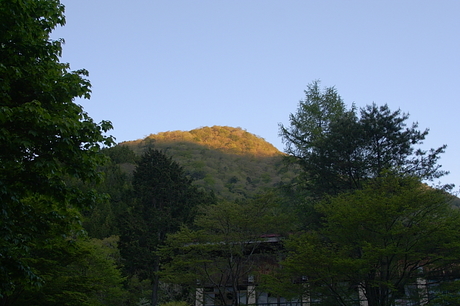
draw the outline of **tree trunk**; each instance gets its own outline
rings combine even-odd
[[[159,290],[159,277],[157,272],[159,271],[159,260],[158,256],[156,256],[154,264],[154,274],[152,280],[152,289],[151,304],[152,306],[156,306],[158,305],[159,297],[158,298]]]

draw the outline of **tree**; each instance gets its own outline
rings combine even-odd
[[[324,166],[325,162],[320,163],[324,158],[324,153],[322,147],[325,137],[331,133],[331,126],[347,113],[346,107],[342,99],[334,87],[328,87],[321,90],[320,85],[320,81],[316,80],[307,86],[307,90],[305,90],[305,99],[300,101],[296,113],[289,116],[290,124],[289,126],[280,125],[279,135],[281,136],[284,144],[286,145],[285,152],[289,154],[286,160],[290,163],[300,165],[301,173],[295,183],[297,193],[307,192],[301,198],[310,197],[317,197],[330,189],[333,182],[333,176],[328,171],[328,167]]]
[[[414,123],[408,128],[406,122],[410,115],[399,111],[391,111],[387,105],[379,106],[373,104],[361,109],[361,115],[359,124],[364,133],[364,141],[365,163],[364,167],[366,176],[371,177],[378,176],[386,170],[393,170],[404,175],[414,175],[424,180],[433,180],[449,173],[448,172],[440,170],[441,166],[437,164],[440,154],[444,153],[447,146],[444,145],[436,149],[432,149],[425,151],[413,146],[422,144],[428,134],[429,130],[418,131],[418,123]]]
[[[330,124],[338,119],[347,111],[344,103],[334,87],[325,88],[323,93],[320,88],[320,81],[316,80],[307,86],[307,90],[305,90],[305,100],[299,102],[297,113],[289,115],[290,126],[286,127],[280,124],[280,135],[283,141],[286,145],[286,153],[300,159],[307,159],[313,154],[317,153],[316,147],[323,136],[329,132]]]
[[[112,236],[103,240],[82,238],[74,239],[67,239],[57,238],[47,246],[39,250],[35,250],[30,265],[39,272],[47,280],[41,288],[21,291],[16,292],[15,305],[73,305],[77,306],[84,305],[90,306],[115,305],[120,306],[125,304],[127,292],[123,287],[124,279],[118,266],[119,262],[119,252],[117,248],[118,237]]]
[[[429,131],[418,131],[418,124],[414,123],[408,127],[406,122],[409,116],[399,110],[392,112],[387,105],[379,107],[374,104],[360,109],[360,117],[354,105],[350,110],[346,110],[344,104],[334,88],[327,88],[321,93],[317,80],[307,87],[305,101],[300,101],[297,113],[290,115],[290,127],[280,126],[280,135],[286,145],[286,151],[290,156],[290,160],[299,165],[303,171],[299,181],[311,197],[319,200],[325,195],[335,195],[343,192],[362,188],[363,184],[368,180],[378,177],[384,172],[389,170],[407,175],[415,175],[424,180],[432,180],[440,177],[448,172],[441,171],[437,162],[440,156],[445,151],[446,146],[425,151],[415,147],[422,144]]]
[[[156,305],[158,301],[158,281],[159,259],[155,252],[164,241],[168,233],[172,233],[178,230],[182,224],[190,224],[195,216],[197,205],[214,202],[213,197],[199,190],[193,185],[191,180],[185,176],[183,168],[169,157],[159,151],[150,148],[143,154],[138,162],[133,178],[133,204],[122,218],[120,242],[121,253],[126,262],[125,267],[129,275],[138,275],[142,279],[150,279],[153,285],[152,294],[152,305]]]
[[[83,225],[89,237],[102,239],[114,235],[120,235],[118,220],[118,216],[125,212],[129,205],[132,194],[132,171],[135,167],[136,155],[128,146],[118,145],[113,147],[103,149],[102,152],[110,158],[110,161],[102,166],[101,170],[104,174],[104,181],[96,187],[98,192],[108,196],[107,201],[101,201],[89,209],[83,211],[84,219]]]
[[[271,262],[276,262],[277,253],[280,245],[278,238],[288,231],[289,223],[286,214],[281,213],[278,205],[279,199],[272,194],[266,194],[253,199],[240,202],[220,202],[214,205],[203,207],[194,224],[194,229],[189,227],[183,227],[176,233],[168,235],[166,245],[161,251],[164,262],[164,269],[161,274],[164,281],[180,284],[194,289],[198,287],[213,287],[214,291],[208,294],[207,299],[214,299],[214,304],[231,305],[239,305],[239,289],[246,284],[249,276],[255,277],[269,257]],[[277,234],[271,243],[268,238],[270,234]]]
[[[444,276],[458,270],[460,243],[458,228],[460,224],[460,213],[450,205],[452,196],[441,190],[432,189],[421,183],[417,178],[388,175],[383,176],[365,185],[363,189],[341,194],[324,201],[315,208],[324,215],[323,225],[320,229],[292,237],[286,244],[290,251],[287,259],[282,265],[295,276],[307,276],[308,286],[304,285],[311,297],[320,300],[325,306],[329,300],[332,305],[354,305],[359,298],[366,299],[369,306],[380,306],[393,305],[397,299],[427,299],[427,288],[420,286],[421,280],[434,282],[442,280]],[[417,289],[411,295],[406,292],[412,286]]]
[[[101,145],[113,144],[112,138],[103,135],[111,126],[110,122],[104,121],[97,125],[79,105],[73,102],[76,97],[90,98],[90,82],[85,78],[88,74],[86,70],[70,71],[69,64],[59,63],[63,40],[54,41],[50,39],[50,33],[56,26],[65,24],[64,8],[58,0],[0,1],[0,171],[0,274],[0,298],[4,299],[19,286],[39,286],[43,279],[32,270],[24,260],[35,245],[47,242],[42,233],[53,233],[57,227],[60,235],[69,234],[69,226],[78,215],[72,209],[91,205],[97,197],[92,191],[84,192],[66,183],[66,179],[77,179],[83,181],[97,181],[100,176],[96,168],[105,160],[99,152]],[[39,236],[45,240],[37,241]]]

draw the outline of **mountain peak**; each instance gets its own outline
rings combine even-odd
[[[188,131],[173,131],[161,132],[156,134],[152,134],[145,138],[144,141],[153,140],[159,144],[183,142],[194,143],[212,149],[221,151],[227,153],[241,155],[270,156],[274,156],[282,154],[278,149],[261,137],[254,135],[239,127],[219,126],[215,126],[209,127],[202,127]]]
[[[193,179],[195,185],[214,192],[218,197],[229,200],[235,200],[253,196],[270,188],[290,182],[295,175],[293,171],[285,167],[282,161],[284,154],[262,138],[250,133],[239,127],[235,128],[226,126],[214,126],[210,127],[202,127],[189,131],[168,131],[150,135],[144,139],[129,141],[119,144],[128,146],[139,155],[148,146],[161,150],[183,166],[188,176]]]

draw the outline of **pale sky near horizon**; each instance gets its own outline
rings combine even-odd
[[[306,85],[319,78],[323,87],[335,86],[347,105],[361,107],[374,102],[378,105],[388,104],[391,110],[399,109],[410,114],[409,122],[418,121],[421,129],[430,128],[430,133],[422,148],[427,149],[447,144],[447,151],[440,160],[444,170],[452,172],[441,182],[460,185],[459,141],[460,35],[460,0],[405,0],[401,1],[341,0],[136,0],[61,0],[66,7],[67,24],[53,33],[52,38],[65,38],[62,62],[69,62],[73,70],[84,68],[89,70],[93,93],[91,100],[78,101],[96,121],[111,120],[115,128],[111,132],[119,142],[143,138],[153,133],[176,130],[187,130],[214,125],[240,127],[263,138],[283,151],[283,145],[278,134],[278,123],[289,125],[289,113],[295,113],[299,100],[303,99]]]

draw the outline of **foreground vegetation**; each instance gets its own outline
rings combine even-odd
[[[407,124],[409,115],[373,104],[361,109],[348,109],[334,88],[320,88],[318,80],[309,85],[296,113],[291,115],[289,125],[279,127],[288,154],[283,154],[262,139],[239,128],[214,126],[183,132],[165,132],[113,147],[113,138],[104,135],[111,127],[110,122],[95,123],[73,100],[77,97],[90,98],[90,87],[86,70],[70,71],[68,64],[60,63],[61,41],[52,41],[49,36],[54,27],[65,23],[63,6],[56,0],[0,1],[0,140],[0,305],[136,305],[195,302],[196,287],[212,286],[216,288],[215,303],[239,304],[239,299],[225,300],[223,295],[237,297],[242,280],[250,278],[262,289],[276,296],[291,297],[308,296],[319,305],[354,305],[364,300],[370,305],[389,306],[409,300],[423,301],[427,305],[457,305],[460,300],[458,287],[460,252],[459,212],[449,191],[452,186],[428,186],[429,182],[446,174],[437,163],[447,146],[426,150],[420,147],[429,131],[418,131],[417,124]],[[425,282],[425,290],[406,291],[409,286]],[[276,241],[271,247],[264,246],[264,241]]]

